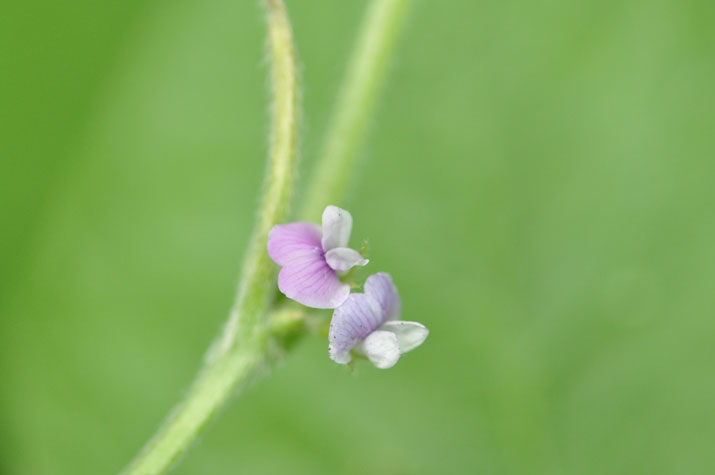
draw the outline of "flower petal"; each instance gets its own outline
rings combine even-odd
[[[287,297],[309,307],[318,308],[335,308],[341,305],[347,298],[350,292],[349,285],[341,282],[335,273],[328,265],[320,249],[316,248],[314,252],[296,256],[286,263],[279,273],[278,280],[278,287]]]
[[[358,345],[357,350],[362,353],[379,369],[388,369],[395,365],[400,358],[401,354],[397,336],[393,332],[377,330],[368,335],[363,342]]]
[[[350,294],[345,302],[334,311],[329,330],[329,350],[330,358],[337,363],[345,364],[351,360],[350,351],[358,342],[366,337],[376,329],[382,323],[374,312],[373,306],[367,297],[363,294]]]
[[[393,333],[396,335],[400,350],[403,353],[410,351],[423,343],[430,332],[425,326],[417,322],[401,321],[388,321],[379,328],[380,331],[388,331]]]
[[[337,348],[331,343],[329,346],[329,355],[332,360],[336,363],[341,364],[348,364],[352,360],[352,356],[349,350],[341,350]]]
[[[285,265],[293,259],[309,254],[313,254],[322,249],[321,242],[321,231],[317,226],[311,223],[303,222],[297,222],[283,225],[277,225],[272,228],[269,234],[268,239],[267,250],[270,257],[279,265]]]
[[[347,246],[351,232],[352,226],[352,217],[349,212],[335,206],[330,205],[325,208],[322,217],[322,249],[326,252],[334,248],[343,247]]]
[[[390,275],[386,273],[381,272],[372,275],[367,278],[364,285],[365,293],[373,304],[380,318],[381,323],[394,318],[398,317],[401,311],[401,301],[399,295]]]
[[[325,253],[326,260],[329,266],[336,271],[343,272],[348,270],[355,266],[365,266],[369,261],[368,259],[364,259],[359,252],[349,248],[343,247],[338,247],[330,250]]]

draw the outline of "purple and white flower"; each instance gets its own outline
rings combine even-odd
[[[352,360],[351,351],[364,355],[378,368],[386,369],[395,365],[402,354],[408,352],[423,343],[430,331],[420,323],[396,320],[401,310],[401,301],[390,275],[385,273],[377,273],[367,278],[363,294],[356,293],[350,294],[346,301],[334,311],[329,332],[329,355],[332,360],[340,364],[347,364]]]
[[[337,308],[347,299],[350,292],[350,285],[340,281],[339,276],[355,266],[365,266],[369,261],[358,252],[347,247],[352,227],[352,215],[347,211],[332,205],[325,208],[322,217],[322,229],[313,223],[299,222],[273,226],[269,234],[267,248],[269,256],[282,267],[278,277],[278,284],[280,291],[290,298],[304,305],[315,308]]]

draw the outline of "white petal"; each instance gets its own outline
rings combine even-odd
[[[332,360],[336,363],[341,364],[348,364],[352,358],[349,349],[347,350],[338,347],[338,346],[331,343],[329,346],[329,355]]]
[[[326,252],[334,248],[346,247],[348,243],[352,227],[352,217],[349,212],[335,206],[330,205],[325,208],[322,217],[322,248]]]
[[[391,332],[396,335],[400,350],[403,353],[410,351],[423,343],[430,332],[425,326],[417,322],[401,321],[390,321],[383,324],[378,330]]]
[[[369,334],[356,348],[360,352],[364,354],[378,369],[386,369],[390,368],[396,364],[401,355],[400,349],[396,335],[389,331],[382,331],[378,330]]]
[[[370,261],[363,258],[360,253],[352,249],[344,247],[338,247],[330,250],[325,253],[325,257],[328,264],[333,270],[341,272],[348,270],[355,266],[364,266]]]

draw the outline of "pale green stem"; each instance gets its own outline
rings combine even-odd
[[[257,224],[245,262],[235,303],[228,322],[207,356],[205,364],[182,402],[174,409],[158,432],[123,473],[128,474],[157,474],[166,472],[174,461],[187,449],[214,415],[230,398],[257,377],[268,364],[270,356],[270,326],[266,317],[275,288],[274,267],[266,252],[267,235],[274,225],[285,221],[291,196],[296,157],[298,122],[298,88],[294,46],[291,29],[282,0],[266,0],[273,99],[272,133],[267,180]]]
[[[355,171],[355,163],[372,116],[381,87],[384,82],[392,53],[409,5],[410,0],[373,0],[361,27],[355,49],[352,54],[345,80],[340,92],[328,131],[311,180],[307,188],[307,195],[301,215],[304,220],[315,221],[320,217],[323,210],[328,204],[341,205],[351,174]]]

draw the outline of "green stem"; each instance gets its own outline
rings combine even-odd
[[[319,218],[326,205],[333,204],[341,204],[351,173],[353,173],[360,146],[364,138],[378,98],[378,94],[385,79],[391,56],[409,4],[409,0],[373,0],[361,27],[357,43],[351,59],[343,86],[340,91],[329,129],[315,168],[301,215],[303,219],[314,221]]]
[[[266,244],[269,231],[274,225],[285,221],[291,196],[296,157],[298,122],[298,86],[293,37],[285,8],[281,0],[266,0],[273,99],[273,111],[271,145],[269,157],[270,165],[260,213],[245,262],[236,302],[226,325],[209,352],[205,364],[183,401],[174,409],[160,429],[123,473],[128,474],[157,474],[166,472],[174,461],[188,448],[215,414],[234,394],[243,389],[262,373],[269,363],[271,330],[266,317],[275,287],[275,267],[266,253]]]

